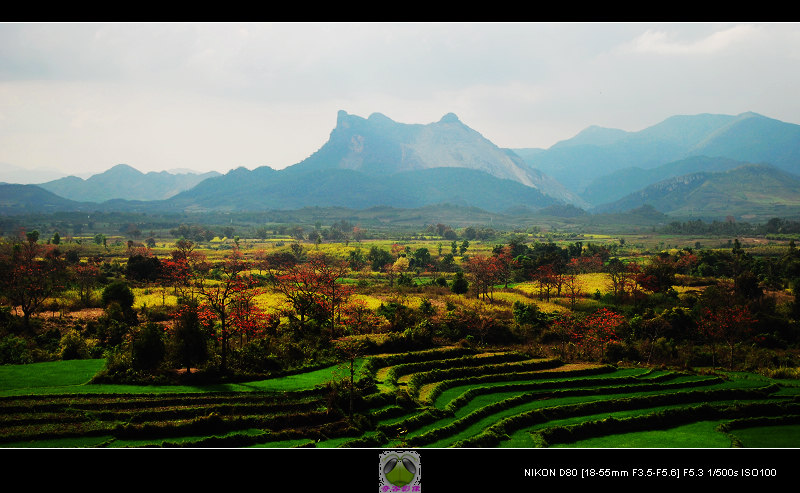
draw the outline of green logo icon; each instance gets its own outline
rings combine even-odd
[[[380,465],[380,469],[381,483],[385,486],[405,487],[400,491],[419,491],[420,463],[419,453],[415,452],[385,452],[381,454]],[[413,490],[407,486],[417,486]]]

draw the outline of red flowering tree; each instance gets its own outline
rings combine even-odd
[[[637,275],[636,280],[644,289],[654,292],[665,292],[671,288],[675,283],[675,275],[677,268],[676,262],[669,255],[655,255],[650,260]]]
[[[496,265],[498,270],[497,275],[500,281],[504,283],[505,287],[507,288],[511,278],[514,269],[518,267],[518,262],[512,257],[513,251],[513,247],[510,245],[506,245],[496,250],[494,254]]]
[[[476,297],[479,298],[482,296],[484,300],[488,300],[493,303],[493,296],[494,285],[502,281],[503,266],[498,256],[475,256],[470,257],[465,269],[472,275],[472,283],[476,290]]]
[[[561,314],[550,323],[550,332],[558,341],[560,346],[559,351],[562,358],[566,360],[570,359],[570,355],[568,349],[570,342],[579,339],[584,330],[583,321],[571,312],[566,312]]]
[[[37,243],[38,234],[34,235],[29,234],[27,243],[18,242],[8,245],[4,245],[0,254],[0,293],[12,307],[19,307],[23,314],[24,327],[28,328],[31,316],[43,307],[46,300],[65,287],[66,266],[57,248],[47,248]]]
[[[266,337],[268,328],[273,328],[279,320],[275,315],[268,313],[258,305],[255,299],[266,291],[250,276],[240,276],[233,287],[232,301],[230,306],[229,323],[231,332],[239,336],[239,344],[242,345],[254,339]]]
[[[621,301],[632,299],[636,302],[640,296],[642,287],[639,283],[642,272],[640,266],[634,262],[624,262],[616,258],[612,258],[606,266],[606,271],[609,277],[611,291],[615,298]]]
[[[379,332],[385,323],[385,318],[380,316],[373,310],[368,307],[365,301],[358,299],[350,301],[341,307],[341,318],[342,324],[346,327],[348,332],[356,334],[366,334]]]
[[[539,285],[539,298],[549,301],[553,290],[555,289],[559,281],[554,266],[551,264],[546,264],[538,267],[534,273],[533,278]]]
[[[570,271],[574,273],[583,273],[600,272],[603,267],[603,261],[599,255],[592,255],[594,256],[582,257],[575,257],[570,259],[568,266]]]
[[[195,247],[194,243],[190,240],[182,238],[175,242],[175,248],[171,254],[174,260],[180,259],[187,260],[191,259],[195,253]]]
[[[271,276],[273,288],[278,292],[283,295],[299,317],[300,328],[304,327],[306,316],[311,314],[315,305],[315,300],[319,285],[319,279],[314,274],[309,265],[304,263],[291,266],[286,271],[281,273],[273,272]]]
[[[729,368],[733,369],[734,357],[734,349],[736,345],[746,339],[751,333],[753,324],[757,322],[746,306],[730,305],[732,306],[720,306],[713,309],[705,308],[698,324],[699,331],[712,343],[712,358],[716,359],[715,354],[716,343],[724,343],[729,348]]]
[[[90,259],[85,263],[79,263],[72,268],[72,278],[77,288],[78,296],[83,307],[91,307],[91,294],[99,279],[100,270],[96,262]]]
[[[682,274],[690,274],[694,269],[699,262],[698,258],[695,254],[686,252],[685,251],[680,255],[679,255],[675,262],[676,272]]]
[[[178,257],[174,258],[161,260],[161,278],[164,283],[172,287],[175,295],[179,295],[179,291],[183,291],[183,289],[190,286],[191,272],[188,261],[184,258]],[[164,290],[162,290],[162,304],[165,302],[164,297]]]
[[[632,300],[635,304],[643,299],[645,295],[640,279],[643,274],[642,270],[639,264],[634,262],[631,262],[626,265],[627,274],[624,278],[624,286],[623,290],[624,294],[627,298]]]
[[[203,301],[203,305],[209,309],[216,315],[220,325],[218,335],[221,352],[221,367],[223,371],[227,369],[227,356],[230,338],[236,326],[231,324],[230,317],[236,305],[245,293],[257,285],[257,280],[245,272],[248,266],[239,250],[235,249],[223,261],[214,266],[217,274],[215,279],[208,279],[202,275],[195,275],[197,292]]]
[[[171,257],[173,261],[180,263],[185,263],[187,269],[191,271],[200,270],[202,271],[208,267],[205,254],[196,250],[193,242],[189,240],[181,239],[175,243],[175,249],[171,251]]]
[[[570,340],[577,346],[582,356],[588,359],[604,359],[607,344],[621,341],[619,332],[626,322],[624,316],[605,308],[601,308],[595,312],[581,319],[571,314],[564,315],[554,322],[554,327],[564,336],[569,336]]]
[[[599,353],[600,360],[605,356],[605,351],[608,344],[621,341],[620,329],[625,325],[626,321],[623,315],[617,313],[605,308],[601,308],[585,318],[584,322],[587,328],[585,335],[582,342],[591,355]]]
[[[324,320],[329,327],[332,335],[335,331],[335,324],[340,313],[340,308],[349,298],[353,292],[352,288],[338,282],[350,270],[346,261],[326,256],[316,256],[303,263],[294,265],[281,274],[272,275],[274,289],[282,294],[292,306],[300,318],[300,328],[304,327],[306,317],[314,315]]]
[[[339,282],[349,271],[349,266],[346,261],[329,257],[322,257],[311,261],[321,278],[322,288],[321,294],[322,305],[330,320],[330,325],[331,335],[335,334],[335,324],[340,321],[341,309],[350,298],[354,291],[353,287]]]
[[[584,293],[583,289],[584,285],[580,279],[575,273],[570,272],[563,275],[563,284],[565,293],[570,302],[571,309],[574,309],[577,301]]]

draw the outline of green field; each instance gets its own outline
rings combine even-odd
[[[231,383],[200,386],[160,385],[137,385],[93,384],[88,382],[104,365],[104,359],[76,360],[36,363],[25,365],[0,365],[0,397],[17,395],[73,393],[80,394],[107,393],[118,393],[122,394],[214,392],[243,392],[256,391],[267,392],[296,391],[310,389],[323,385],[343,371],[337,365],[278,378],[242,383]],[[365,362],[361,359],[356,361],[359,368]]]
[[[145,386],[88,384],[92,374],[102,368],[103,360],[79,360],[0,367],[0,447],[145,447],[436,447],[715,448],[746,447],[750,448],[800,447],[800,383],[792,380],[774,380],[747,372],[689,372],[666,369],[626,368],[604,365],[578,365],[506,351],[484,352],[456,347],[368,357],[358,360],[359,376],[377,383],[355,400],[354,417],[348,417],[346,386],[340,386],[337,401],[326,384],[342,376],[338,365],[299,374],[252,382],[207,386]]]

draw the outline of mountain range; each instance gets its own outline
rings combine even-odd
[[[735,164],[724,160],[758,164],[766,163],[793,174],[800,174],[800,125],[783,122],[750,112],[734,116],[713,114],[685,115],[673,116],[660,123],[637,132],[591,126],[570,139],[559,142],[547,149],[514,149],[529,165],[552,177],[592,206],[616,200],[637,190],[643,183],[629,178],[648,174],[641,171],[664,167],[652,174],[656,181],[690,172],[720,170]],[[716,163],[684,160],[695,157],[720,158]],[[688,169],[698,165],[709,167],[702,169]]]
[[[765,164],[748,164],[724,171],[716,172],[697,172],[666,179],[650,185],[611,203],[602,205],[594,209],[595,213],[618,212],[627,211],[647,204],[662,212],[677,216],[690,217],[699,215],[718,217],[730,216],[743,218],[762,217],[800,208],[800,176],[794,175]]]
[[[302,162],[279,171],[265,166],[250,170],[239,168],[223,176],[207,180],[190,190],[178,194],[169,201],[171,205],[185,210],[270,208],[281,209],[309,206],[337,206],[359,208],[382,205],[396,207],[411,208],[440,203],[451,203],[497,211],[522,204],[536,209],[561,202],[580,201],[578,197],[507,150],[501,149],[464,124],[453,114],[445,115],[440,121],[426,125],[401,124],[377,113],[366,119],[340,111],[329,139],[320,149]]]
[[[102,173],[93,175],[85,180],[75,176],[69,176],[39,184],[39,186],[62,197],[77,201],[102,202],[113,199],[136,200],[161,200],[169,198],[185,190],[190,189],[206,179],[221,175],[217,172],[197,173],[191,172],[171,173],[166,171],[143,173],[126,164],[119,164]]]
[[[569,205],[593,212],[613,212],[650,205],[662,213],[705,217],[736,214],[742,217],[774,213],[798,213],[800,202],[800,127],[756,114],[675,116],[637,133],[594,126],[548,148],[501,149],[450,113],[431,124],[403,124],[376,112],[365,119],[339,110],[336,124],[327,142],[305,160],[281,170],[264,166],[253,169],[237,168],[225,174],[169,173],[142,173],[124,164],[87,179],[68,177],[36,185],[0,185],[0,212],[15,213],[36,210],[113,210],[167,212],[268,210],[284,210],[308,207],[343,207],[361,209],[377,206],[413,208],[445,203],[497,212],[518,210],[545,211]]]

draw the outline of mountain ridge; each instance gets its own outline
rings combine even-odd
[[[588,203],[601,205],[615,201],[655,183],[674,177],[685,175],[693,172],[708,171],[721,171],[737,167],[748,163],[726,158],[713,158],[705,156],[694,156],[664,164],[648,169],[637,167],[621,169],[596,178],[588,184],[582,195]]]
[[[616,138],[597,144],[586,139],[584,131],[545,150],[530,151],[523,149],[511,149],[525,158],[526,162],[556,180],[591,204],[599,205],[585,196],[586,188],[597,178],[627,168],[651,169],[672,162],[703,155],[708,157],[723,158],[752,163],[767,163],[794,174],[800,174],[800,125],[779,121],[751,111],[736,115],[727,115],[704,113],[693,115],[675,115],[637,132],[615,132]]]
[[[65,198],[73,200],[99,203],[114,199],[137,200],[159,200],[166,199],[195,186],[204,180],[219,175],[219,172],[195,173],[171,173],[167,171],[151,172],[144,173],[126,164],[118,164],[103,172],[95,174],[86,179],[72,175],[47,182],[38,185],[42,188]]]
[[[561,184],[529,165],[511,150],[499,148],[475,130],[466,125],[453,113],[448,113],[436,122],[425,124],[409,124],[396,122],[380,113],[373,113],[366,119],[340,110],[337,114],[337,125],[332,131],[328,141],[307,159],[289,167],[295,170],[315,170],[327,168],[343,168],[361,171],[369,175],[381,175],[440,167],[452,167],[478,169],[500,179],[511,179],[565,202],[584,204],[582,199],[564,188]]]
[[[593,213],[609,213],[627,211],[648,204],[660,212],[675,216],[730,216],[749,217],[775,215],[777,210],[800,210],[800,176],[794,175],[769,164],[744,164],[735,168],[719,171],[700,171],[666,179],[651,185],[611,203],[601,205],[593,209]],[[769,191],[765,194],[765,183]]]
[[[84,191],[71,196],[78,199],[74,207],[120,208],[140,211],[153,210],[186,211],[288,209],[311,206],[363,208],[379,206],[414,208],[443,202],[495,212],[507,210],[536,212],[545,209],[566,214],[578,213],[565,205],[598,212],[611,206],[641,207],[643,200],[632,200],[632,196],[662,197],[660,208],[674,214],[682,210],[673,204],[679,191],[694,210],[721,211],[719,197],[735,196],[742,183],[724,181],[718,173],[749,165],[768,165],[770,170],[750,174],[746,188],[752,197],[761,196],[760,200],[723,201],[745,216],[748,207],[761,211],[794,203],[791,196],[794,180],[800,172],[800,127],[751,112],[734,115],[709,114],[676,115],[637,132],[591,126],[548,149],[510,149],[498,147],[451,113],[429,124],[401,124],[378,112],[364,118],[340,110],[328,140],[305,160],[280,170],[261,165],[252,170],[242,167],[204,177],[188,174],[198,182],[182,190],[173,188],[154,199],[131,186],[145,178],[164,181],[179,175],[166,172],[142,173],[127,165],[118,165],[85,180],[72,176],[53,181],[60,186],[75,190],[90,183],[110,192],[123,181],[130,191],[127,199],[118,193],[110,200]],[[3,188],[20,199],[12,206],[19,209],[32,192]],[[59,201],[42,194],[42,200],[51,205]],[[705,188],[693,196],[690,185]],[[572,192],[560,183],[559,177],[574,188]],[[580,196],[575,189],[576,183],[581,185]]]

